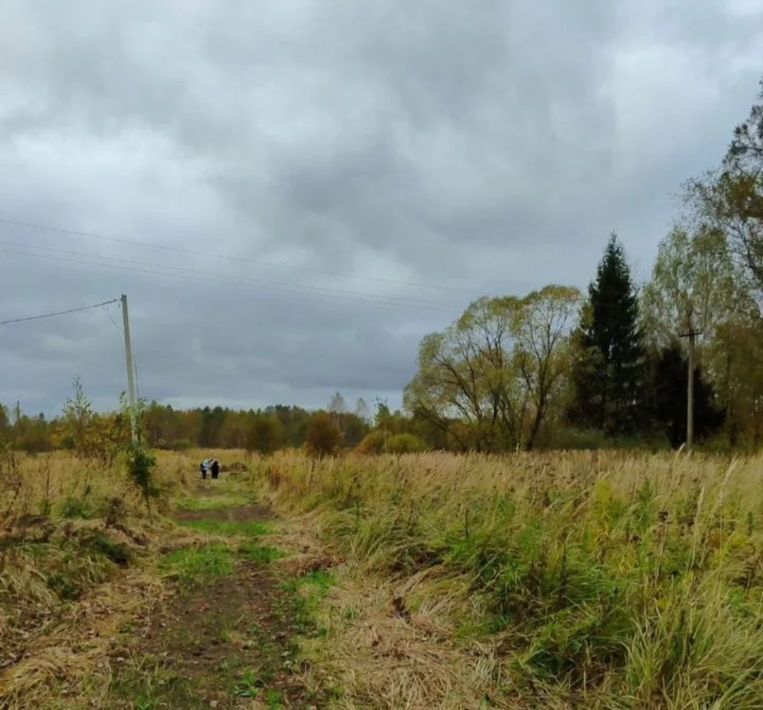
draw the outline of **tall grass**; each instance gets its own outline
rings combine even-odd
[[[294,455],[275,456],[257,463],[254,474],[279,509],[313,514],[327,539],[345,554],[358,575],[391,581],[406,593],[394,603],[408,614],[440,607],[439,620],[463,650],[481,648],[483,681],[479,689],[504,707],[520,702],[607,707],[763,707],[763,457],[736,459],[637,454],[576,452],[499,457],[434,454],[313,460]],[[394,702],[427,702],[426,687],[395,695]],[[419,683],[451,687],[454,682],[434,672]],[[353,682],[357,700],[364,692],[356,674]],[[444,702],[446,695],[429,695],[428,702]],[[452,662],[463,663],[464,655],[455,655]]]

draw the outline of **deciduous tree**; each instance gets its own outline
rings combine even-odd
[[[643,306],[646,338],[653,344],[663,347],[671,345],[679,334],[691,330],[701,330],[706,341],[712,339],[718,326],[727,320],[737,307],[740,295],[740,282],[732,261],[723,232],[717,228],[701,227],[694,231],[678,226],[660,243],[650,282],[644,287]]]
[[[758,103],[753,105],[748,118],[736,127],[726,155],[720,168],[697,180],[689,181],[687,195],[688,201],[698,219],[723,231],[729,238],[733,253],[744,267],[758,295],[759,300],[763,300],[763,80]]]
[[[253,418],[247,433],[246,444],[247,451],[254,451],[266,455],[274,452],[283,444],[284,430],[279,418],[272,414],[258,413]]]
[[[447,331],[426,336],[420,345],[418,373],[405,390],[404,403],[409,411],[426,418],[457,439],[462,447],[480,450],[501,450],[519,445],[532,449],[551,403],[559,391],[570,365],[569,332],[579,309],[579,293],[574,287],[548,286],[523,298],[509,297],[477,300]],[[468,434],[452,424],[459,419],[468,425]]]

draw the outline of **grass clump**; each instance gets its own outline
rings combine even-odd
[[[268,564],[284,556],[284,552],[275,547],[263,545],[255,542],[249,542],[243,544],[238,547],[238,553],[245,559],[262,564]]]
[[[153,710],[166,707],[199,707],[200,703],[195,695],[192,683],[166,667],[165,662],[150,654],[130,658],[128,664],[110,686],[110,692],[113,698],[126,702],[138,710]]]
[[[61,518],[70,519],[83,519],[88,520],[96,517],[99,511],[96,503],[90,498],[85,496],[81,497],[72,496],[68,496],[59,503],[56,512]]]
[[[93,536],[89,542],[92,548],[99,553],[103,555],[114,563],[121,567],[126,567],[132,562],[133,556],[129,547],[123,543],[113,541],[102,532],[98,531]]]

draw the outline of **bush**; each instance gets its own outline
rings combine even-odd
[[[338,425],[330,415],[325,412],[317,412],[311,419],[308,429],[306,442],[308,451],[315,456],[322,456],[335,454],[340,446],[342,435]]]
[[[379,430],[375,430],[366,435],[358,445],[356,448],[356,452],[362,454],[379,454],[384,453],[385,447],[385,435],[383,431]]]
[[[387,452],[395,454],[416,453],[426,451],[426,444],[418,437],[409,433],[404,433],[391,436],[387,443]]]
[[[156,465],[156,459],[151,453],[139,444],[131,444],[126,450],[126,461],[127,473],[143,497],[150,516],[150,499],[157,497],[159,492],[153,481],[152,475],[154,466]]]

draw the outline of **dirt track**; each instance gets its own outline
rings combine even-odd
[[[290,639],[299,631],[295,621],[293,598],[286,592],[267,561],[237,560],[233,573],[204,586],[181,590],[165,605],[149,614],[124,647],[115,649],[111,659],[117,667],[122,666],[114,685],[115,702],[122,707],[178,708],[317,707],[293,676],[295,649]],[[242,523],[269,521],[274,517],[267,508],[254,504],[201,510],[184,510],[176,515],[178,522],[216,521]],[[137,669],[134,659],[140,659]]]

